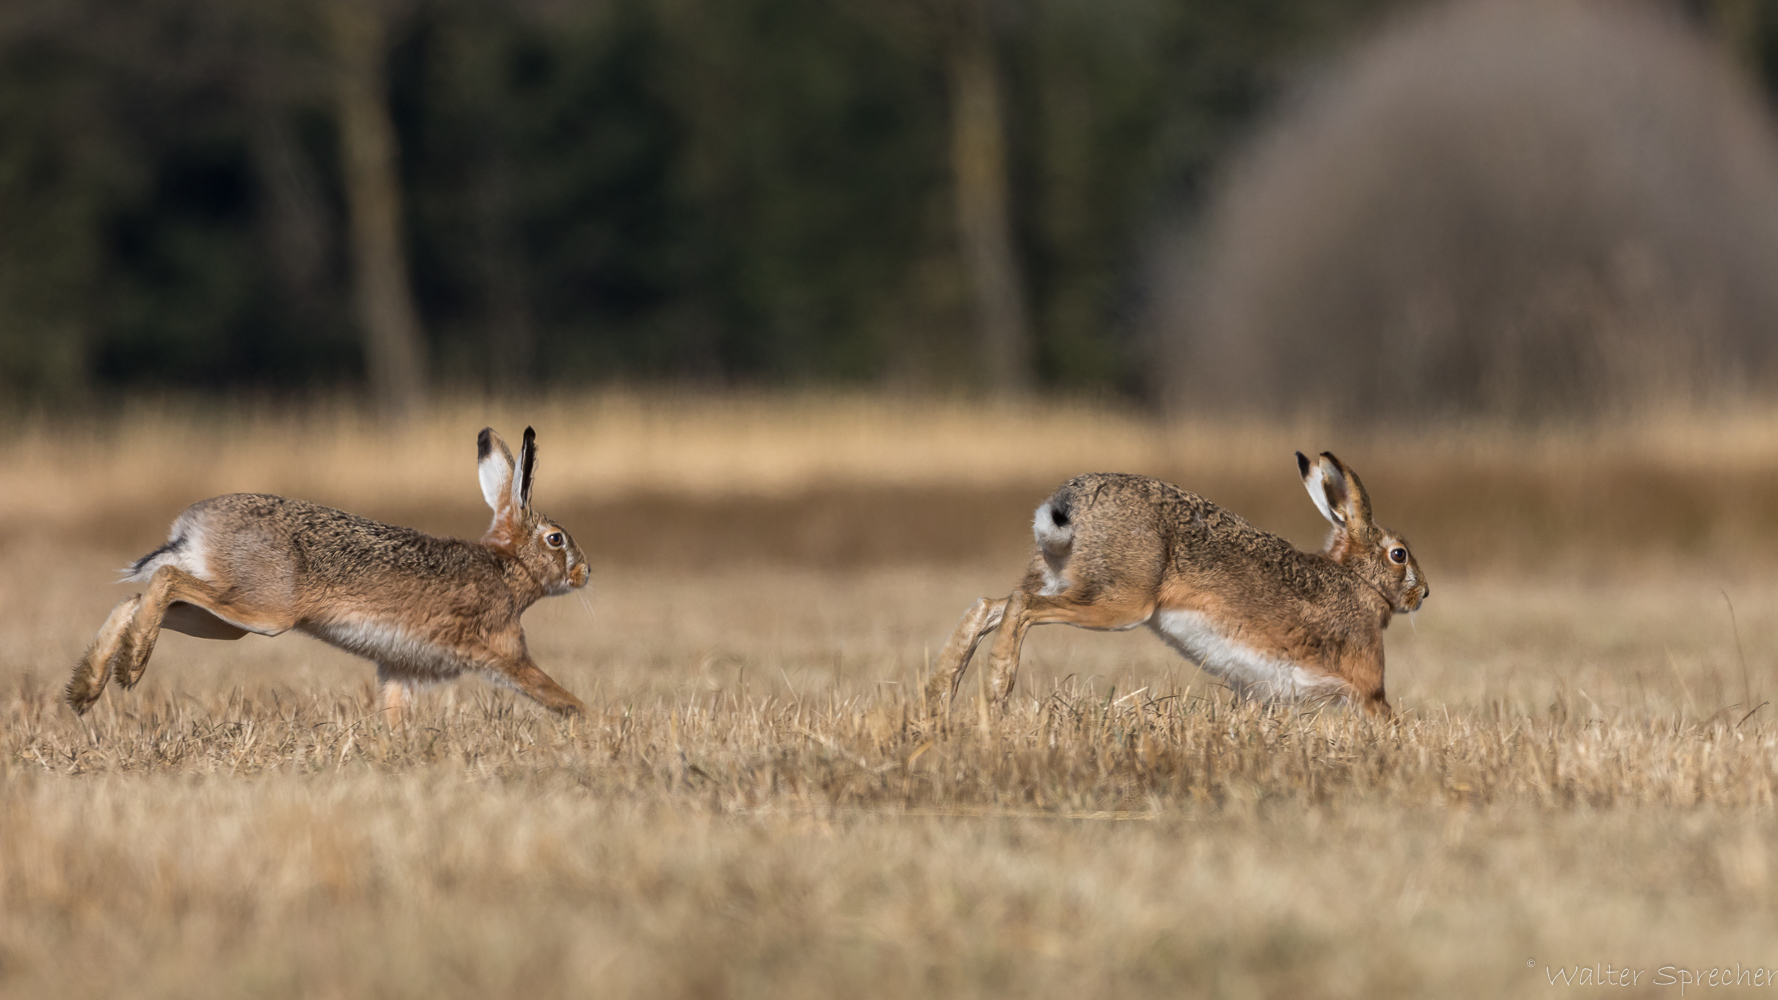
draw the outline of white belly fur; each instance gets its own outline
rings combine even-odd
[[[300,625],[300,629],[330,644],[401,672],[440,678],[454,677],[470,666],[455,652],[418,638],[399,626],[359,618]]]
[[[1205,672],[1226,682],[1240,695],[1265,700],[1297,700],[1336,697],[1349,694],[1348,685],[1341,679],[1259,651],[1232,639],[1218,629],[1209,617],[1199,612],[1161,609],[1148,623],[1168,644],[1199,665]]]

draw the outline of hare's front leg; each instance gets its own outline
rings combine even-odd
[[[565,715],[585,715],[585,706],[581,701],[537,667],[529,655],[522,632],[504,636],[491,645],[480,659],[479,667],[490,676],[515,688],[550,711]]]
[[[113,671],[128,659],[130,632],[129,627],[143,601],[142,594],[135,594],[116,605],[74,669],[71,679],[65,690],[65,699],[76,714],[84,714],[101,694]]]
[[[928,709],[939,714],[946,712],[976,648],[987,634],[1000,626],[1007,604],[1007,598],[996,599],[984,597],[976,601],[963,616],[954,632],[942,649],[927,687]]]
[[[380,663],[378,669],[380,711],[386,724],[393,728],[401,724],[406,711],[415,700],[416,684],[410,676],[391,669]]]
[[[521,661],[504,664],[498,668],[503,676],[512,683],[523,693],[550,711],[564,715],[584,715],[586,710],[582,702],[539,668],[526,656]]]

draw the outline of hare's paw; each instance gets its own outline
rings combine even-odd
[[[130,627],[142,602],[141,595],[134,595],[116,605],[76,667],[65,691],[66,702],[79,714],[84,713],[102,692],[129,640]]]
[[[140,634],[135,627],[125,630],[118,649],[109,664],[118,683],[127,690],[134,688],[141,679],[154,648],[154,640]]]
[[[127,632],[109,638],[102,636],[89,647],[75,667],[70,681],[65,690],[65,699],[77,714],[83,714],[101,695],[108,679],[115,674],[121,679],[122,673],[117,663],[128,645]]]
[[[103,682],[96,680],[92,661],[94,649],[89,648],[75,667],[64,692],[64,699],[77,715],[83,715],[98,698],[103,689]],[[107,675],[101,673],[96,675],[101,678]]]
[[[935,671],[928,680],[926,687],[926,705],[928,715],[935,717],[944,716],[947,712],[952,692],[951,680],[949,672]]]

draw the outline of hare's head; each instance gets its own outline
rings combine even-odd
[[[535,431],[527,426],[517,462],[504,442],[491,428],[484,428],[478,436],[478,474],[484,497],[493,511],[493,520],[482,542],[514,557],[527,568],[549,595],[561,594],[585,585],[591,575],[583,553],[563,528],[531,507],[531,497],[536,461]]]
[[[1296,453],[1300,473],[1313,502],[1333,527],[1323,553],[1355,573],[1376,589],[1400,613],[1416,611],[1429,595],[1429,589],[1405,538],[1374,523],[1368,494],[1356,474],[1330,452],[1323,452],[1316,461]]]

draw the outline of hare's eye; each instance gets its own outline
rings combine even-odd
[[[548,545],[553,548],[560,548],[564,543],[564,535],[560,532],[551,532],[546,536],[545,540]]]
[[[1392,548],[1389,552],[1389,556],[1391,560],[1398,564],[1402,564],[1406,562],[1407,558],[1407,552],[1405,548],[1399,546]]]

